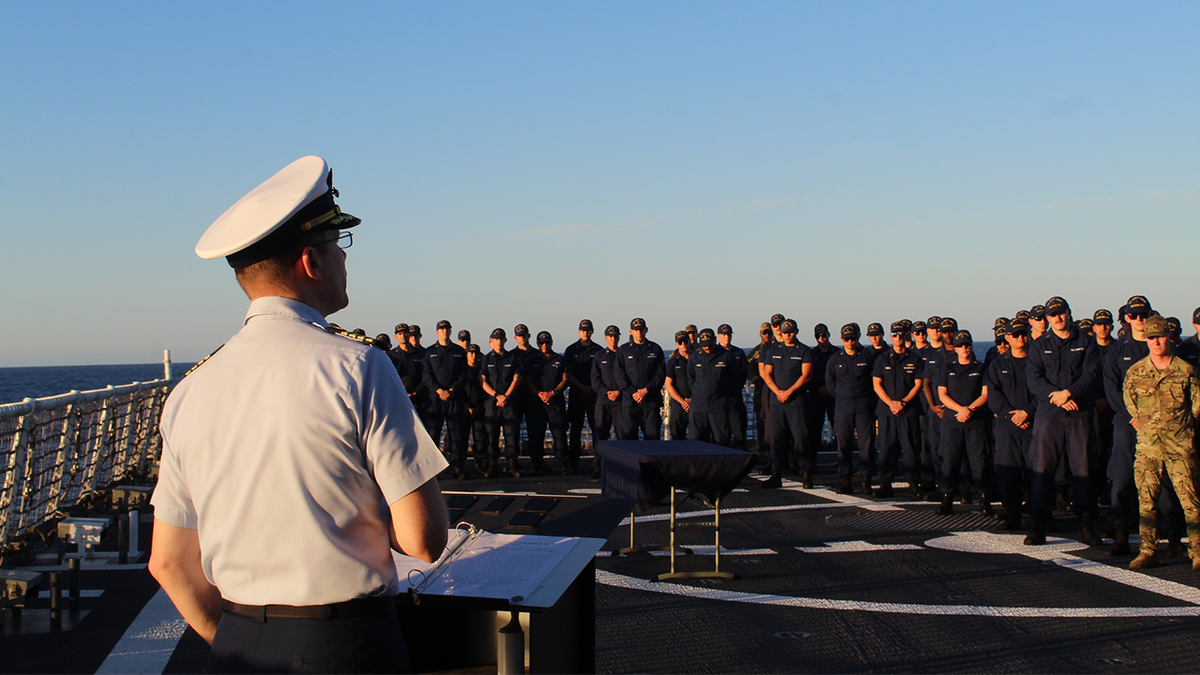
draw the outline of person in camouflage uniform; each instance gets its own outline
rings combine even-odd
[[[1139,497],[1141,552],[1130,564],[1131,569],[1143,569],[1157,566],[1157,504],[1161,492],[1163,473],[1168,476],[1183,506],[1190,543],[1193,570],[1200,571],[1200,501],[1197,497],[1194,476],[1196,468],[1194,433],[1197,418],[1200,414],[1200,386],[1195,370],[1183,360],[1172,355],[1169,326],[1161,317],[1149,317],[1145,323],[1145,335],[1151,354],[1130,367],[1123,382],[1124,399],[1137,433],[1134,475]]]

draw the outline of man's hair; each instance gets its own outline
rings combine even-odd
[[[273,256],[252,264],[234,269],[237,282],[247,294],[251,294],[250,288],[290,288],[294,286],[293,267],[307,247],[316,246],[327,236],[328,230],[303,232],[293,246]]]

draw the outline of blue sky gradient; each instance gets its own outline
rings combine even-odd
[[[191,249],[208,224],[246,192],[299,155],[321,154],[332,164],[344,209],[364,219],[348,257],[351,305],[330,319],[375,334],[403,321],[422,324],[428,344],[441,317],[477,335],[520,322],[555,333],[559,350],[574,340],[579,317],[624,328],[641,315],[660,344],[686,323],[734,325],[736,344],[751,345],[759,322],[778,311],[798,320],[805,339],[811,326],[953,315],[976,333],[987,333],[994,318],[1063,294],[1081,316],[1139,293],[1186,324],[1200,300],[1195,260],[1200,202],[1200,40],[1200,4],[1182,3],[475,2],[3,3],[0,196],[7,244],[0,255],[8,330],[0,332],[0,366],[153,362],[169,347],[178,362],[200,359],[239,328],[246,303],[224,262],[199,260]]]

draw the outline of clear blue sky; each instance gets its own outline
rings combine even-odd
[[[442,317],[483,337],[493,326],[552,330],[560,350],[572,341],[579,317],[626,328],[634,315],[647,318],[651,338],[665,344],[682,325],[732,323],[737,345],[753,343],[758,323],[776,311],[798,319],[805,339],[811,326],[954,315],[964,327],[986,334],[994,318],[1063,294],[1080,316],[1143,292],[1161,311],[1188,319],[1200,300],[1196,259],[1200,205],[1200,3],[1032,2],[438,2],[39,3],[4,0],[0,37],[0,218],[7,243],[0,251],[4,330],[0,332],[0,366],[156,362],[166,347],[180,363],[203,357],[239,328],[246,303],[224,261],[202,261],[191,250],[207,226],[240,196],[298,156],[320,153],[332,164],[344,209],[364,219],[349,255],[351,306],[330,319],[375,334],[401,321],[422,324],[428,340]]]

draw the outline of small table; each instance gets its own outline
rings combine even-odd
[[[634,545],[633,534],[636,513],[646,511],[660,505],[666,496],[670,494],[670,544],[665,548],[671,552],[671,573],[654,576],[653,581],[687,578],[713,578],[736,579],[738,575],[719,571],[719,524],[720,502],[753,468],[757,459],[755,454],[699,441],[604,441],[596,444],[602,465],[602,493],[605,497],[636,500],[630,522],[630,547],[616,553],[663,549],[638,548]],[[677,489],[707,497],[714,507],[714,522],[703,524],[714,527],[714,570],[698,572],[677,572],[675,568],[675,553],[680,550],[687,553],[691,551],[676,546],[676,516],[675,493]]]

